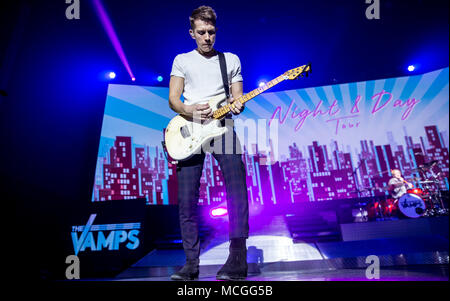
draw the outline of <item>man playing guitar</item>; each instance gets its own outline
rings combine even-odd
[[[191,24],[190,35],[196,42],[197,48],[190,52],[177,55],[173,63],[169,88],[169,102],[170,108],[179,114],[191,118],[199,118],[203,120],[213,117],[212,110],[207,103],[208,99],[224,92],[224,83],[219,62],[218,52],[213,48],[216,37],[216,15],[213,9],[207,6],[201,6],[193,11],[189,19]],[[229,222],[230,253],[226,263],[218,272],[216,278],[223,280],[245,279],[247,275],[246,246],[246,240],[248,236],[248,204],[245,168],[236,142],[236,152],[223,151],[219,153],[213,152],[212,154],[219,164],[225,181]],[[186,160],[180,161],[177,166],[179,217],[184,251],[186,256],[186,263],[181,270],[170,276],[174,280],[193,280],[199,276],[199,265],[200,245],[198,231],[197,203],[205,153],[203,151]],[[243,88],[240,62],[238,57],[231,53],[224,53],[225,57],[228,81],[231,85],[231,97],[228,102],[232,102],[243,94]],[[239,114],[245,107],[237,100],[231,108],[232,114]],[[184,103],[179,99],[183,93]],[[232,128],[234,139],[235,142],[237,138]],[[224,147],[226,139],[222,139],[222,144]]]

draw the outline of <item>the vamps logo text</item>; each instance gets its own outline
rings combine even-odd
[[[127,249],[134,250],[139,246],[140,242],[138,236],[140,232],[141,224],[137,223],[107,224],[97,225],[92,225],[96,217],[96,214],[92,214],[85,226],[72,226],[72,230],[71,234],[75,255],[88,249],[92,251],[113,250],[119,250],[120,247],[126,247]]]

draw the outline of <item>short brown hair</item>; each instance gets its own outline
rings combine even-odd
[[[200,20],[211,23],[211,24],[215,26],[216,22],[217,16],[215,12],[212,7],[206,6],[201,6],[196,9],[194,9],[190,17],[189,18],[191,28],[194,29],[195,25],[194,24],[195,20]]]

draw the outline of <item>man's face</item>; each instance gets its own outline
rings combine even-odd
[[[195,20],[194,22],[195,28],[189,30],[192,38],[195,39],[198,48],[201,53],[209,53],[213,48],[215,42],[216,34],[216,30],[215,26],[210,23],[200,20]]]
[[[395,171],[391,174],[396,178],[400,178],[401,176],[401,175],[400,171]]]

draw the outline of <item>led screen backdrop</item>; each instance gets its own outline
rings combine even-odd
[[[249,203],[263,205],[289,205],[302,202],[332,200],[385,194],[382,189],[372,190],[367,188],[385,186],[390,177],[390,169],[399,168],[406,178],[419,177],[416,167],[435,160],[439,163],[430,171],[439,177],[441,188],[448,190],[449,160],[449,67],[426,74],[278,92],[266,92],[249,101],[239,120],[244,125],[255,125],[258,131],[256,136],[247,130],[238,133],[244,148],[242,157],[246,166]],[[100,141],[92,201],[110,201],[143,197],[147,199],[148,204],[176,204],[177,183],[176,176],[176,166],[167,162],[161,146],[163,130],[175,113],[168,107],[168,88],[110,84],[108,89]],[[217,163],[212,156],[207,155],[201,180],[200,197],[199,203],[211,205],[222,203],[226,198],[224,183]]]

